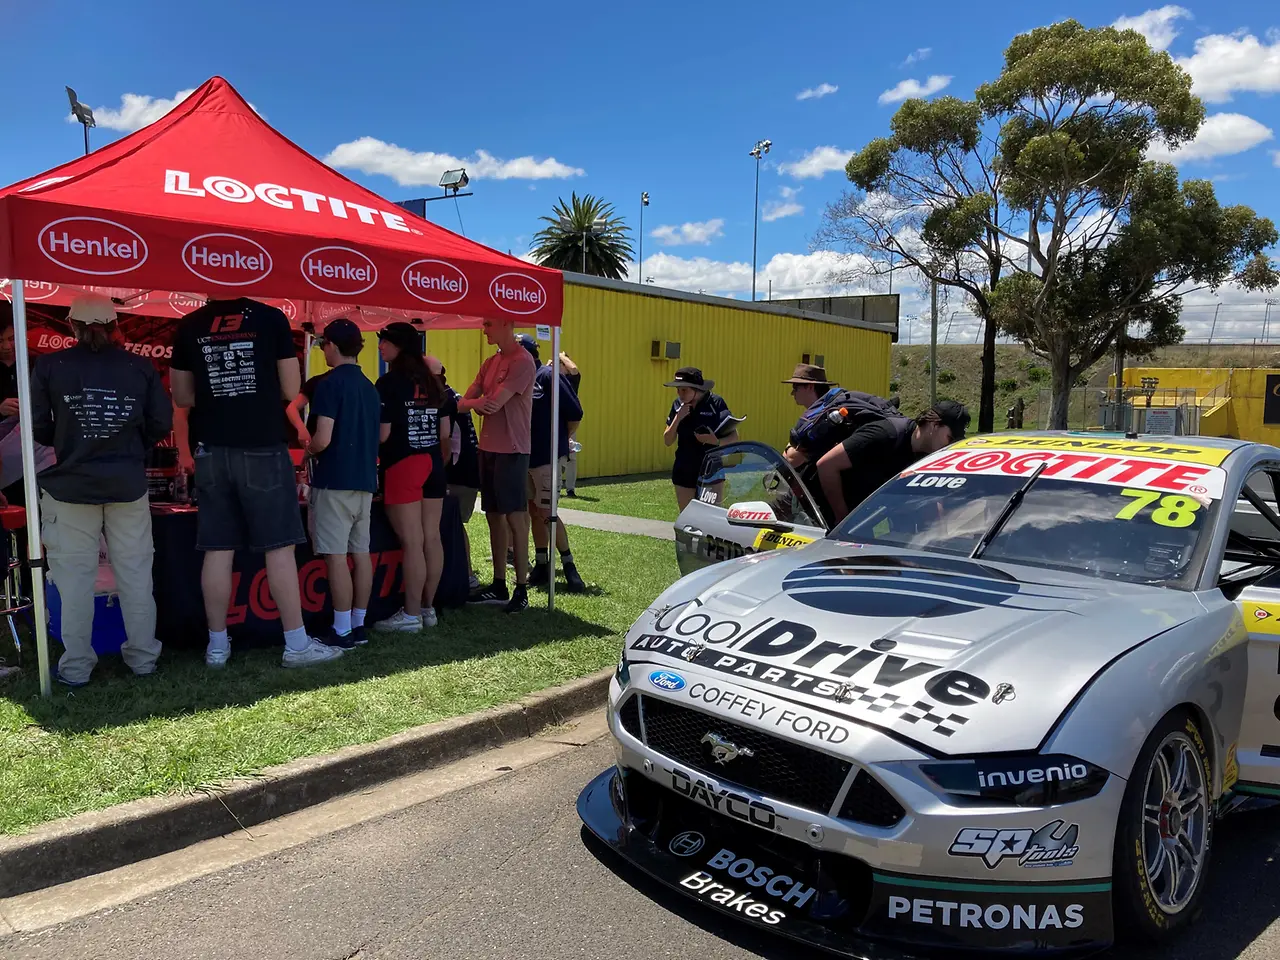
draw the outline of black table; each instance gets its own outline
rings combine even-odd
[[[202,554],[196,548],[197,508],[185,505],[156,503],[151,506],[155,549],[153,572],[157,611],[157,639],[176,646],[203,646],[208,640],[201,585]],[[234,558],[233,587],[228,620],[228,633],[241,646],[266,646],[283,644],[278,610],[270,597],[262,555],[239,550]],[[367,613],[367,623],[392,616],[402,605],[401,549],[380,501],[373,502],[370,546],[374,568],[373,589]],[[466,603],[470,571],[459,508],[454,497],[445,497],[440,528],[446,561],[436,600],[437,607],[455,607]],[[332,622],[325,559],[312,553],[309,543],[296,547],[304,622],[313,635],[324,635]],[[305,522],[307,506],[302,507]]]

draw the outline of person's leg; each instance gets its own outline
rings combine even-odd
[[[279,611],[287,649],[296,651],[306,648],[310,642],[304,628],[294,546],[306,542],[297,495],[294,466],[286,447],[282,444],[277,447],[227,451],[232,465],[240,508],[247,521],[250,549],[263,553],[270,595]]]
[[[340,614],[346,616],[349,631],[349,620],[353,603],[353,585],[352,572],[348,566],[347,554],[324,554],[327,572],[330,598],[335,618],[335,630],[343,634],[347,631],[339,628],[338,618]]]
[[[677,501],[678,513],[683,511],[693,499],[695,492],[695,488],[677,485],[674,486]]]
[[[155,637],[156,608],[153,590],[153,567],[154,547],[149,499],[145,496],[133,502],[108,504],[104,508],[104,523],[111,566],[114,574],[128,641],[121,648],[122,659],[136,675],[153,673],[162,645]]]
[[[205,551],[202,569],[201,584],[208,626],[211,637],[215,634],[221,634],[225,637],[228,613],[232,590],[234,552],[230,550]]]
[[[426,561],[423,544],[422,500],[417,500],[410,503],[392,504],[385,505],[388,518],[402,548],[402,559],[401,563],[404,591],[403,613],[411,617],[421,617],[421,605],[426,576]]]
[[[372,559],[369,552],[372,497],[371,493],[361,492],[357,499],[355,520],[349,537],[348,552],[352,558],[353,572],[353,588],[352,627],[358,643],[364,643],[364,621],[372,590],[373,572]]]
[[[567,496],[572,497],[576,497],[577,464],[577,452],[571,446],[569,455],[562,461],[564,464],[564,484]]]
[[[528,564],[529,550],[529,516],[527,509],[507,515],[507,519],[514,534],[514,550],[516,566],[515,578],[517,586],[526,586],[529,568]]]
[[[489,526],[491,550],[493,567],[493,583],[496,588],[500,585],[505,592],[506,580],[506,556],[508,547],[510,543],[510,528],[508,522],[507,515],[490,511],[486,505],[486,519]],[[524,555],[527,562],[527,544],[524,549]]]
[[[194,459],[196,488],[198,499],[197,549],[204,553],[201,582],[209,636],[205,663],[212,667],[224,667],[230,656],[230,643],[227,631],[228,610],[232,595],[234,550],[248,546],[248,526],[237,495],[238,481],[233,465],[238,463],[236,452],[227,448],[199,448]]]
[[[279,611],[283,630],[288,634],[303,628],[299,584],[294,545],[290,544],[265,552],[264,562],[270,595]]]
[[[444,556],[440,527],[443,505],[443,500],[434,498],[421,500],[422,514],[424,551],[426,562],[426,574],[424,590],[424,607],[434,609],[436,593],[442,576]]]
[[[356,521],[354,508],[359,504],[354,492],[312,487],[310,491],[308,520],[314,553],[325,558],[333,620],[332,632],[321,641],[337,646],[346,646],[340,641],[350,635],[352,627],[351,618],[353,585],[346,558],[353,525]]]
[[[94,586],[98,567],[99,543],[103,521],[102,506],[62,503],[45,493],[40,496],[42,535],[51,577],[57,587],[61,603],[61,637],[64,649],[57,671],[59,678],[70,685],[82,685],[88,682],[98,659],[91,643],[95,601]]]

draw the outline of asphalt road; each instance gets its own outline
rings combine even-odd
[[[0,938],[0,957],[27,960],[132,960],[252,960],[401,960],[405,958],[545,960],[695,957],[701,960],[802,957],[791,943],[736,925],[642,878],[584,840],[573,805],[581,786],[611,761],[607,741],[600,740],[506,776],[172,888],[149,897],[35,933]],[[1237,814],[1220,825],[1216,865],[1205,918],[1174,946],[1150,953],[1116,952],[1110,960],[1224,960],[1237,957],[1280,959],[1280,811]]]

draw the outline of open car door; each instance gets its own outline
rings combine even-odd
[[[677,559],[683,575],[708,564],[764,550],[802,546],[826,535],[827,529],[814,497],[792,468],[778,452],[764,444],[743,441],[715,449],[706,456],[695,497],[675,521]]]

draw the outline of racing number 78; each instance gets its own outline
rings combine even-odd
[[[1138,516],[1148,507],[1152,507],[1150,519],[1158,525],[1176,528],[1190,527],[1195,521],[1195,515],[1200,507],[1200,502],[1186,495],[1172,494],[1162,495],[1157,491],[1127,488],[1121,491],[1122,496],[1131,498],[1132,502],[1122,507],[1116,515],[1116,519],[1131,520]]]

